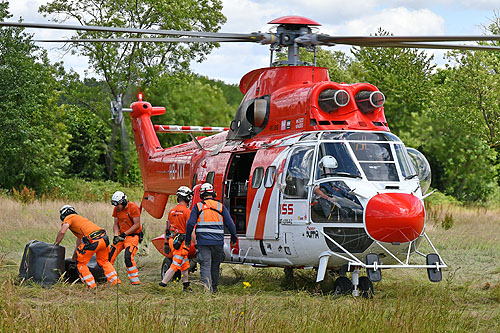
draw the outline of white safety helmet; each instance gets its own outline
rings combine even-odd
[[[60,217],[61,221],[65,221],[63,220],[68,216],[72,214],[77,214],[77,213],[73,207],[69,205],[65,205],[61,207],[59,213],[60,211]]]
[[[206,197],[210,195],[211,196],[214,198],[216,197],[216,193],[212,184],[208,183],[205,183],[201,185],[200,190],[200,197],[202,200],[206,198]]]
[[[186,186],[183,186],[179,187],[176,194],[177,194],[178,199],[180,198],[188,203],[191,201],[193,193],[191,189],[190,189]]]
[[[328,155],[322,158],[319,163],[319,168],[326,168],[335,169],[338,167],[338,163],[336,159],[332,156]]]
[[[123,205],[124,208],[126,206],[128,202],[127,200],[127,196],[121,191],[116,191],[112,196],[111,200],[111,204],[114,206],[116,206],[119,204]]]

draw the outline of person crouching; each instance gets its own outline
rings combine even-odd
[[[107,279],[111,284],[115,285],[121,283],[113,266],[108,260],[109,252],[109,240],[105,230],[101,228],[89,220],[79,215],[71,205],[64,205],[60,210],[60,218],[62,222],[61,226],[56,238],[54,245],[59,245],[63,239],[67,230],[71,230],[76,237],[76,248],[73,254],[72,262],[76,262],[76,264],[81,280],[86,284],[88,288],[95,288],[96,284],[95,279],[87,265],[91,258],[95,252],[97,262],[102,268]]]

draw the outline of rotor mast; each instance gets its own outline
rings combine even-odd
[[[322,25],[308,18],[293,16],[286,16],[268,22],[268,24],[278,24],[276,35],[276,41],[271,46],[271,67],[282,66],[312,65],[308,63],[300,61],[299,56],[299,51],[300,47],[305,47],[310,51],[316,52],[316,44],[311,43],[312,31],[311,26],[318,26]],[[272,55],[274,50],[280,49],[282,47],[288,47],[287,60],[283,61],[277,61],[273,62]]]

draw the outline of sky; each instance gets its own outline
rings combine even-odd
[[[223,13],[227,19],[220,32],[247,33],[258,31],[267,32],[273,26],[266,23],[276,18],[289,15],[297,15],[309,18],[321,24],[318,32],[333,35],[356,35],[360,36],[374,34],[379,27],[396,35],[472,35],[483,34],[483,26],[488,25],[495,15],[500,16],[500,1],[496,0],[395,0],[391,1],[369,0],[223,0]],[[269,46],[251,43],[226,43],[213,51],[203,63],[192,63],[192,70],[197,73],[232,84],[238,84],[242,76],[251,70],[269,66]],[[16,20],[22,17],[25,22],[50,22],[39,13],[37,8],[48,0],[11,0],[9,10],[14,16],[9,20]],[[48,49],[51,61],[63,61],[67,69],[72,68],[82,75],[92,75],[92,72],[84,74],[88,66],[85,58],[62,53],[55,45],[42,45]],[[41,31],[30,29],[29,33],[35,33],[35,38],[55,38],[72,35],[70,33],[51,30]],[[438,65],[444,64],[443,51],[434,51],[435,61]],[[349,49],[345,47],[335,49],[349,53]]]

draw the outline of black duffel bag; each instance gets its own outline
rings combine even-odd
[[[35,240],[31,240],[25,247],[19,271],[19,276],[25,280],[31,280],[35,282],[40,283],[45,287],[57,283],[60,277],[65,271],[65,248],[61,246],[47,243]]]

